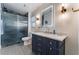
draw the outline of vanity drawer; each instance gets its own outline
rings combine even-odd
[[[36,46],[36,48],[35,48],[38,55],[41,55],[42,53],[42,47],[40,46]]]
[[[49,45],[49,40],[43,37],[41,38],[43,38],[42,41],[42,55],[48,55],[48,51]]]
[[[32,47],[32,51],[36,54],[40,55],[42,52],[42,47],[37,45],[35,45]]]
[[[62,42],[50,39],[49,44],[50,47],[57,49],[61,48],[64,44],[64,42]]]
[[[63,55],[64,54],[63,47],[62,47],[59,49],[50,48],[49,50],[49,55]]]
[[[53,49],[49,51],[49,55],[59,55],[59,50]]]

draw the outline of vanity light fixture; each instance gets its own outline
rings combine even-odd
[[[36,17],[36,25],[39,26],[40,22],[40,14],[37,14]]]
[[[36,18],[36,20],[39,20],[39,18]]]
[[[61,8],[61,13],[65,13],[67,11],[65,7],[63,5]]]
[[[40,15],[38,13],[36,16],[36,20],[39,20],[40,19]]]
[[[74,12],[78,12],[79,11],[79,7],[78,9],[74,9],[72,8],[73,13]]]

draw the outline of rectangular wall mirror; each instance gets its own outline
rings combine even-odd
[[[44,27],[53,27],[54,25],[54,15],[53,10],[53,6],[53,5],[46,8],[43,10],[42,9],[41,16],[41,26]]]

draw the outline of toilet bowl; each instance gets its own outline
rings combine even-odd
[[[28,45],[31,44],[31,37],[23,37],[22,40],[24,43],[24,45]]]

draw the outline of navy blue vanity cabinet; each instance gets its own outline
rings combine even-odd
[[[32,50],[35,54],[44,55],[64,55],[65,53],[65,40],[63,41],[59,41],[52,39],[44,37],[38,35],[32,34]]]

